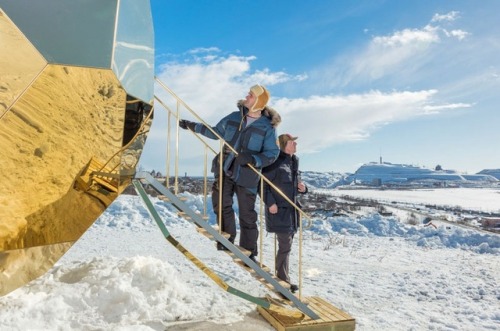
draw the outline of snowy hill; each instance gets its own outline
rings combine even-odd
[[[325,172],[305,171],[301,172],[302,179],[306,184],[312,188],[325,189],[331,189],[345,185],[360,185],[365,186],[396,185],[410,187],[435,186],[433,187],[451,186],[488,187],[500,185],[500,169],[486,169],[476,174],[465,174],[459,173],[453,170],[436,170],[412,165],[400,164],[396,164],[385,162],[382,163],[370,162],[357,169],[354,174],[350,173]]]
[[[322,172],[306,171],[302,171],[301,174],[301,179],[311,188],[320,188],[331,189],[341,185],[346,185],[350,183],[346,179],[350,174],[344,174],[333,172]]]
[[[428,168],[411,165],[399,164],[394,164],[386,162],[380,163],[372,162],[363,165],[353,174],[347,177],[346,181],[362,185],[373,185],[378,186],[384,184],[397,184],[402,185],[406,184],[428,186],[446,186],[450,185],[461,186],[475,186],[497,184],[499,180],[495,177],[489,174],[461,174],[452,170],[433,170]]]
[[[500,180],[500,169],[484,169],[477,174],[480,174],[489,175],[494,177]]]

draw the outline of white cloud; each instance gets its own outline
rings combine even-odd
[[[407,120],[423,115],[436,114],[442,111],[461,108],[470,106],[466,104],[438,105],[430,106],[433,101],[433,97],[437,94],[436,90],[415,91],[405,91],[386,93],[375,91],[359,94],[354,94],[343,96],[313,96],[309,98],[295,99],[283,98],[276,100],[275,105],[282,116],[283,122],[279,129],[281,133],[288,132],[292,134],[301,136],[300,144],[302,153],[319,151],[333,145],[353,141],[367,139],[374,130],[390,123]]]
[[[446,14],[434,14],[433,18],[432,18],[431,22],[453,21],[454,21],[459,18],[459,12],[457,11],[452,11]]]
[[[270,104],[281,114],[283,122],[278,129],[279,133],[290,132],[301,137],[301,153],[316,152],[336,144],[367,139],[373,131],[389,123],[408,120],[415,117],[468,106],[464,104],[435,105],[436,90],[423,90],[421,91],[395,91],[387,93],[376,91],[345,95],[315,95],[305,98],[290,98],[274,95]],[[167,63],[163,65],[159,77],[180,96],[207,122],[214,125],[224,116],[236,109],[235,105],[237,100],[244,97],[250,84],[258,82],[267,85],[273,95],[273,85],[294,81],[302,81],[304,76],[292,76],[284,72],[273,72],[267,69],[257,71],[251,70],[251,62],[255,57],[230,56],[223,58],[217,57],[207,62],[194,61],[190,64]],[[180,115],[185,118],[189,115]]]
[[[387,36],[375,36],[366,49],[353,59],[351,73],[356,75],[363,74],[367,75],[370,79],[377,79],[392,73],[399,73],[402,65],[406,67],[411,61],[411,66],[416,68],[417,64],[427,62],[426,58],[432,59],[432,53],[429,52],[431,46],[442,43],[442,38],[455,38],[461,41],[470,34],[464,30],[456,29],[449,31],[438,25],[429,24],[421,29],[404,29]],[[431,21],[437,21],[450,20],[457,17],[458,12],[453,12],[449,14],[440,16],[440,19],[434,19]]]
[[[335,59],[329,70],[321,67],[317,74],[332,77],[327,80],[332,83],[333,87],[338,86],[345,86],[351,84],[362,84],[395,74],[401,75],[406,71],[411,70],[418,67],[420,62],[425,61],[432,45],[440,43],[439,29],[429,25],[421,29],[406,29],[399,31],[387,36],[376,36],[371,41],[363,50],[356,50],[356,54]]]
[[[192,49],[187,52],[190,54],[195,54],[211,52],[220,52],[220,49],[216,47],[212,47],[206,48],[201,47],[199,48]]]
[[[393,47],[409,45],[417,43],[430,44],[428,43],[439,42],[438,28],[428,25],[421,29],[406,29],[399,31],[397,31],[393,34],[389,36],[385,36],[377,37],[373,38],[373,44],[379,44],[383,46],[391,46]]]
[[[458,39],[458,40],[462,40],[466,38],[469,34],[470,35],[468,32],[458,29],[456,30],[450,30],[452,31],[443,30],[443,31],[446,35],[450,37],[454,37]]]
[[[168,62],[160,66],[160,72],[157,76],[167,85],[174,90],[177,95],[188,102],[190,106],[208,120],[214,122],[222,117],[222,115],[234,110],[237,100],[244,99],[250,86],[259,83],[269,87],[291,81],[301,81],[307,78],[304,74],[294,76],[282,71],[272,72],[266,68],[261,70],[251,71],[251,62],[257,58],[253,56],[243,56],[229,55],[225,57],[198,53],[186,63]]]
[[[460,103],[452,103],[454,104],[434,105],[427,105],[422,108],[425,112],[425,114],[434,114],[438,113],[443,110],[451,110],[456,109],[469,108],[473,106],[472,104]]]
[[[360,49],[353,50],[351,54],[345,54],[334,59],[329,68],[319,68],[312,76],[323,76],[323,81],[332,88],[371,85],[372,82],[392,84],[400,84],[406,81],[413,82],[419,80],[414,77],[419,77],[423,72],[427,72],[434,62],[440,62],[443,53],[452,49],[457,45],[459,47],[463,46],[453,42],[457,40],[462,41],[471,34],[461,29],[446,29],[439,24],[446,21],[448,26],[458,18],[458,12],[451,12],[444,15],[437,15],[427,24],[421,28],[405,28],[386,35],[373,36],[370,42]]]

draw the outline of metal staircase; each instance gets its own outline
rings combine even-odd
[[[250,253],[230,242],[223,233],[219,233],[217,229],[213,227],[200,215],[196,213],[186,204],[181,199],[160,183],[147,172],[138,172],[132,182],[137,192],[145,204],[149,212],[157,224],[167,240],[171,244],[182,253],[202,271],[224,290],[272,311],[283,313],[300,319],[299,312],[293,311],[293,306],[312,319],[319,319],[319,316],[289,290],[289,285],[270,273],[270,268],[260,263],[256,263],[248,257]],[[184,218],[197,226],[200,234],[204,235],[210,239],[220,243],[228,249],[227,253],[232,257],[234,261],[246,270],[250,272],[252,276],[278,295],[277,299],[268,296],[265,298],[256,297],[230,286],[225,282],[212,270],[192,254],[178,241],[172,237],[158,213],[155,209],[146,192],[142,184],[149,184],[160,194],[163,200],[167,201],[179,211]]]
[[[290,290],[290,284],[280,280],[273,273],[270,268],[260,262],[256,263],[250,257],[250,252],[229,242],[227,235],[215,227],[211,226],[207,220],[207,173],[208,153],[216,154],[228,149],[237,154],[233,147],[225,141],[197,114],[190,107],[162,82],[156,77],[156,81],[163,90],[160,92],[164,99],[155,93],[155,109],[163,108],[167,111],[166,148],[166,162],[165,185],[159,182],[147,172],[137,172],[132,180],[134,187],[167,240],[218,285],[226,291],[256,304],[261,308],[296,321],[302,321],[306,319],[310,321],[320,320],[319,314],[302,301],[301,290],[301,279],[302,269],[301,263],[303,222],[299,221],[299,248],[298,253],[299,257],[298,278],[299,291],[296,297]],[[147,184],[159,193],[159,198],[169,203],[179,211],[179,215],[195,225],[199,233],[214,241],[223,245],[227,250],[220,251],[227,253],[237,265],[248,271],[253,277],[269,289],[271,293],[263,298],[256,297],[232,287],[190,252],[178,241],[169,232],[148,196],[143,186]],[[179,168],[180,140],[179,120],[187,115],[194,118],[205,126],[219,140],[220,148],[218,152],[212,147],[207,138],[188,130],[185,134],[192,134],[201,142],[205,152],[204,163],[204,210],[202,215],[195,212],[178,197],[178,176]],[[298,214],[311,224],[311,219],[258,170],[252,166],[247,165],[261,177],[261,196],[263,192],[264,182],[272,187],[297,210]],[[261,225],[260,233],[263,233],[263,204],[261,204]],[[223,178],[222,161],[219,165],[219,181]],[[188,144],[190,155],[196,154],[192,144]],[[170,175],[170,164],[174,164],[174,175]],[[221,225],[221,210],[218,211],[218,224]],[[263,260],[262,253],[262,235],[261,237],[260,260]],[[174,161],[170,160],[173,153]],[[181,116],[181,110],[186,113]],[[171,145],[175,147],[172,153]]]

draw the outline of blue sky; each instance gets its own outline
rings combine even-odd
[[[346,172],[354,172],[361,164],[379,160],[380,154],[386,162],[419,165],[433,168],[438,164],[444,168],[473,173],[485,169],[500,168],[500,19],[500,2],[496,1],[309,1],[251,1],[151,0],[155,35],[155,74],[207,122],[215,125],[220,118],[235,110],[236,101],[243,98],[252,84],[261,83],[270,90],[272,97],[269,105],[281,113],[282,121],[277,133],[289,133],[299,136],[298,147],[302,170]],[[156,118],[141,161],[143,168],[163,171],[165,164],[166,117],[161,110],[155,114]],[[189,139],[181,147],[183,158],[180,162],[180,171],[192,174],[202,158],[203,148],[193,148],[186,132],[180,132],[181,139]],[[182,118],[194,119],[190,115],[180,114]]]

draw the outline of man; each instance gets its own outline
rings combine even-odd
[[[255,205],[259,175],[250,168],[249,164],[258,170],[271,164],[275,161],[279,153],[279,149],[276,143],[276,127],[281,121],[279,114],[267,105],[270,95],[266,88],[261,85],[253,85],[244,101],[240,100],[237,104],[238,110],[226,116],[212,129],[236,151],[237,155],[227,147],[223,152],[222,217],[222,231],[230,234],[229,241],[234,242],[236,234],[235,216],[233,206],[233,197],[236,192],[238,202],[240,227],[240,246],[250,251],[250,258],[255,261],[257,254],[257,244],[258,232]],[[212,200],[214,212],[219,216],[219,153],[211,164],[215,179],[212,189]],[[180,119],[179,124],[181,128],[188,129],[212,139],[219,138],[202,123],[196,123]],[[224,251],[224,246],[218,243],[217,248]]]
[[[266,183],[264,189],[264,200],[267,207],[266,212],[266,230],[272,233],[276,233],[278,244],[278,251],[276,257],[276,274],[278,278],[290,284],[289,269],[289,258],[294,235],[297,231],[299,218],[297,210],[281,195],[274,189],[270,185]],[[295,155],[297,146],[296,139],[299,137],[294,137],[289,134],[281,134],[279,138],[280,154],[276,162],[263,170],[264,175],[274,185],[291,201],[295,204],[300,207],[296,197],[298,193],[307,193],[307,186],[300,180],[299,171],[299,158]],[[289,289],[293,292],[298,291],[298,286],[292,283]]]

